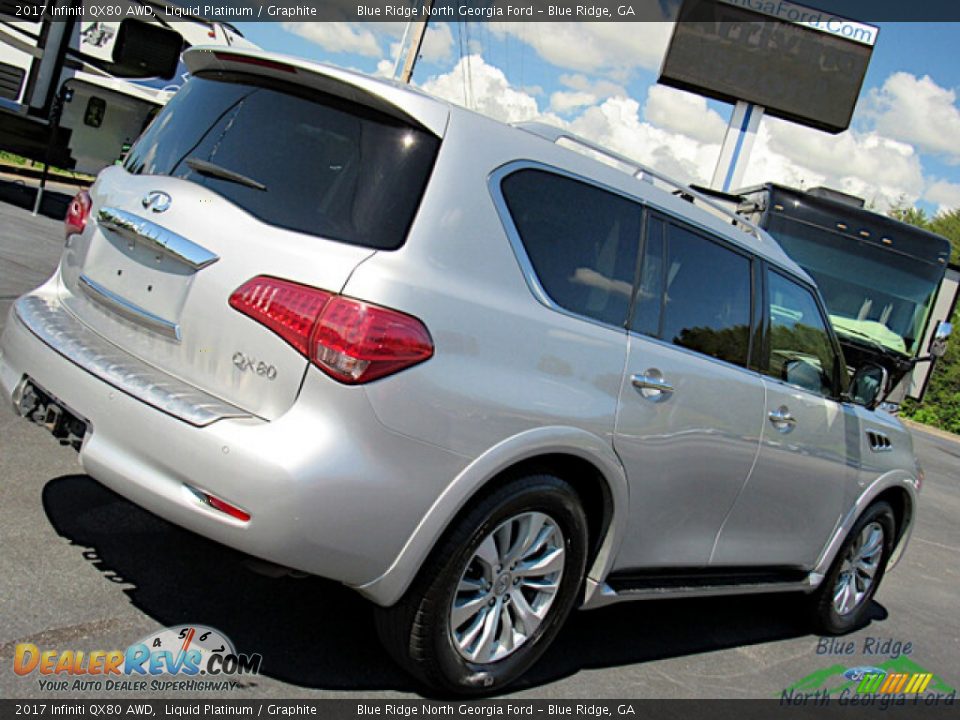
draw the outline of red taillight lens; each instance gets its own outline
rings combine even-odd
[[[232,307],[256,320],[275,332],[331,377],[346,384],[362,384],[394,373],[417,364],[431,357],[434,349],[431,337],[421,321],[404,313],[284,280],[261,276],[245,283],[232,294],[229,302]]]
[[[360,384],[380,378],[424,361],[433,355],[433,343],[425,326],[416,318],[396,311],[337,295],[324,308],[312,339],[310,359],[330,376],[346,384]]]
[[[229,303],[233,308],[251,317],[279,335],[304,355],[308,355],[309,339],[320,312],[332,296],[329,292],[274,278],[259,276],[245,283],[231,295]]]
[[[83,232],[92,207],[92,202],[88,192],[84,190],[80,192],[70,201],[64,221],[65,233],[65,238]]]

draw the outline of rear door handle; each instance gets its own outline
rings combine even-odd
[[[768,417],[772,425],[780,432],[785,434],[791,432],[797,424],[797,420],[789,411],[788,406],[782,406],[769,412]]]
[[[653,402],[661,402],[667,400],[674,392],[674,387],[665,380],[659,370],[655,369],[649,369],[641,374],[635,374],[631,376],[631,383],[641,396]]]

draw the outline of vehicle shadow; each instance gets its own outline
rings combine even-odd
[[[11,204],[27,210],[33,210],[36,198],[36,187],[38,183],[35,179],[31,179],[29,184],[21,180],[0,180],[0,202]],[[47,188],[44,193],[38,210],[41,215],[57,220],[63,220],[72,195]]]
[[[248,569],[247,556],[174,526],[120,497],[86,475],[71,475],[50,480],[43,489],[43,507],[57,534],[88,550],[83,555],[110,581],[127,585],[124,591],[135,606],[164,626],[186,623],[207,624],[227,634],[240,652],[257,652],[263,655],[263,674],[302,687],[358,691],[387,689],[422,692],[381,650],[374,630],[371,605],[339,584],[317,578],[267,578]],[[584,669],[626,665],[802,636],[809,632],[802,618],[802,598],[782,594],[751,597],[677,600],[622,604],[594,611],[575,613],[545,657],[523,678],[516,690],[550,683]],[[874,619],[883,619],[886,611],[874,604]]]

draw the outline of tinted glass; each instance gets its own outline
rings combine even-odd
[[[770,326],[770,346],[769,375],[823,396],[832,396],[836,357],[823,319],[813,296],[807,289],[776,273],[770,272],[768,276],[768,287]]]
[[[193,76],[165,107],[131,151],[124,165],[130,173],[179,176],[213,190],[265,222],[289,229],[374,248],[392,249],[402,245],[433,165],[439,139],[372,110],[327,95],[302,95],[260,86],[251,78],[220,76],[217,80]],[[215,176],[218,168],[234,175],[233,180]]]
[[[678,226],[670,224],[667,228],[667,255],[662,339],[718,359],[746,366],[748,353],[751,300],[750,261],[742,255]]]
[[[778,215],[771,215],[768,228],[787,253],[814,278],[827,307],[832,325],[839,334],[876,342],[887,348],[906,354],[915,354],[922,339],[923,330],[943,274],[943,267],[864,241],[859,242],[836,233]]]
[[[661,305],[663,297],[663,278],[664,238],[665,224],[661,218],[649,217],[647,225],[647,233],[645,242],[635,310],[631,325],[631,330],[653,336],[659,336],[660,327]]]
[[[553,301],[570,311],[614,325],[624,325],[633,287],[640,233],[641,210],[639,205],[616,195],[575,180],[539,170],[521,170],[503,179],[502,190],[514,223],[541,285]]]

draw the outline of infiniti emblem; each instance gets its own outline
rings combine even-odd
[[[172,202],[171,198],[167,193],[160,191],[149,191],[142,199],[142,204],[144,208],[152,210],[155,213],[161,213],[167,210],[170,206]]]

